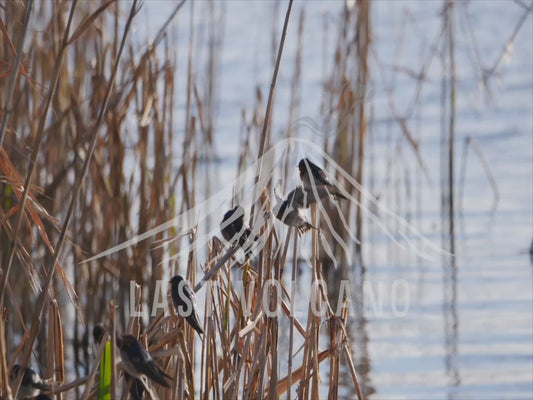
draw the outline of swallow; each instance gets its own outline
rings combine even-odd
[[[300,160],[298,166],[301,179],[304,185],[304,189],[309,192],[313,192],[313,189],[316,190],[321,198],[331,195],[335,198],[347,199],[347,197],[343,195],[337,187],[331,183],[325,171],[309,160],[309,159],[305,158]]]
[[[245,212],[243,206],[238,205],[225,213],[220,225],[222,235],[227,242],[233,245],[236,244],[243,249],[248,258],[251,254],[252,245],[259,240],[258,236],[254,234],[253,241],[249,241],[252,236],[252,231],[244,225],[244,218]]]
[[[171,376],[167,375],[153,360],[150,354],[135,337],[129,334],[124,334],[119,338],[117,338],[117,345],[120,349],[120,353],[124,369],[130,377],[140,379],[143,375],[165,387],[170,388],[171,386],[165,378],[171,379]]]
[[[308,200],[307,200],[303,191],[297,188],[290,192],[286,199],[284,200],[279,196],[276,190],[275,191],[277,203],[273,210],[273,212],[277,219],[289,226],[297,228],[299,233],[302,234],[311,229],[318,229],[304,219],[303,209],[309,206]]]
[[[34,371],[31,367],[27,367],[23,370],[19,364],[15,364],[11,370],[10,379],[13,384],[18,376],[23,372],[23,376],[18,393],[18,398],[21,399],[33,398],[39,395],[41,391],[50,391],[50,385],[46,384],[42,379],[38,373]]]
[[[224,214],[223,219],[220,225],[222,235],[227,242],[232,243],[236,242],[239,240],[244,228],[244,216],[245,212],[243,206],[238,205],[232,209],[228,211]]]
[[[103,324],[99,323],[93,327],[93,335],[94,343],[98,345],[102,340],[106,332],[105,328],[104,328]]]
[[[186,281],[179,275],[175,275],[169,282],[171,285],[171,293],[173,304],[177,314],[181,317],[184,317],[189,324],[201,335],[204,333],[201,324],[200,320],[195,307],[195,297],[194,293]]]

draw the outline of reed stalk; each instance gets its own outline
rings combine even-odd
[[[265,151],[269,130],[268,130],[271,117],[275,91],[279,69],[280,67],[282,54],[287,33],[287,30],[293,4],[293,0],[289,0],[286,13],[278,51],[271,81],[269,93],[260,137],[258,154],[257,158],[259,161],[256,173],[256,183],[261,176],[263,155]],[[250,221],[255,221],[254,216],[255,204],[253,204],[250,213]],[[255,185],[253,198],[258,200],[259,196],[257,185]]]
[[[3,111],[2,121],[0,127],[0,148],[2,148],[7,128],[7,124],[11,113],[12,99],[16,83],[19,77],[19,71],[23,54],[25,40],[33,8],[33,0],[28,0],[25,7],[26,9],[23,26],[19,36],[19,42],[15,54],[16,58],[8,88]],[[1,20],[2,30],[8,39],[7,30]]]

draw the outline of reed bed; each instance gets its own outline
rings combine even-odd
[[[0,93],[1,120],[0,189],[1,296],[0,301],[0,398],[13,398],[21,382],[9,378],[14,364],[37,366],[55,398],[134,398],[118,357],[117,338],[126,331],[138,337],[164,371],[173,378],[170,388],[148,384],[144,397],[177,399],[208,398],[319,398],[325,389],[332,400],[339,396],[341,369],[347,369],[350,381],[347,385],[360,400],[363,396],[347,331],[348,307],[338,316],[323,289],[310,302],[304,319],[291,312],[294,292],[282,282],[284,270],[296,281],[300,237],[293,228],[281,239],[272,222],[271,179],[264,188],[256,186],[250,221],[259,225],[264,245],[256,258],[243,260],[214,235],[203,250],[197,247],[197,229],[181,231],[179,227],[195,225],[190,218],[128,245],[126,249],[86,263],[89,257],[164,224],[195,206],[199,200],[200,163],[206,162],[206,178],[212,163],[217,70],[216,34],[212,33],[208,65],[208,86],[204,91],[195,84],[193,20],[196,6],[190,5],[190,44],[186,60],[178,59],[167,36],[167,26],[182,9],[181,1],[148,47],[131,40],[130,29],[140,10],[141,2],[124,4],[114,1],[83,2],[58,0],[53,2],[5,2],[0,11],[2,39]],[[147,318],[135,316],[129,305],[159,296],[162,282],[180,271],[204,297],[203,339],[170,309],[170,315],[161,310]],[[250,135],[259,137],[258,160],[272,144],[271,122],[276,84],[291,7],[290,0],[276,53],[276,61],[266,110],[259,90],[251,122],[243,110],[243,131],[238,170],[243,171],[252,156]],[[345,104],[348,109],[358,109],[357,126],[339,114],[338,142],[349,140],[352,131],[365,126],[363,102]],[[317,231],[312,234],[312,283],[321,280],[323,263]],[[301,50],[294,69],[290,128],[297,118]],[[177,96],[185,96],[184,136],[177,135],[174,113]],[[358,33],[357,62],[365,66],[370,36]],[[183,94],[174,88],[176,70],[186,65],[188,80]],[[368,23],[368,14],[346,10],[346,25]],[[101,344],[94,341],[91,330],[99,322],[107,329]],[[364,157],[364,132],[348,147]],[[346,92],[330,92],[330,103],[346,100]],[[290,338],[280,336],[282,322],[290,324]],[[341,59],[334,86],[345,80]],[[318,208],[312,209],[313,224],[321,225]],[[318,318],[312,310],[325,306],[326,314]],[[325,348],[318,341],[325,334],[330,342]],[[301,49],[304,16],[299,17]],[[289,346],[288,354],[280,351],[281,341]],[[349,155],[337,154],[347,167]],[[221,10],[210,4],[211,17]],[[186,249],[187,258],[173,262]],[[268,313],[277,307],[282,311],[280,315]],[[358,82],[366,80],[364,66]],[[281,283],[281,288],[269,284],[273,279]],[[368,11],[368,1],[357,4]]]
[[[221,40],[224,29],[225,2],[177,2],[151,42],[132,34],[143,2],[42,0],[6,1],[0,5],[0,325],[0,399],[14,399],[22,380],[9,377],[15,364],[35,367],[50,386],[50,394],[58,399],[164,398],[169,399],[336,399],[346,395],[361,400],[373,392],[369,377],[368,337],[363,307],[350,307],[350,300],[362,306],[366,267],[363,257],[367,216],[390,237],[392,245],[415,236],[425,245],[429,243],[401,217],[416,207],[420,193],[411,193],[412,180],[432,179],[410,120],[420,110],[421,94],[432,59],[441,58],[441,195],[444,250],[431,248],[445,259],[446,297],[450,306],[446,333],[456,339],[449,344],[451,354],[457,351],[457,269],[454,263],[455,210],[463,208],[454,199],[457,82],[456,45],[462,3],[443,0],[441,33],[424,55],[420,71],[395,71],[412,76],[416,91],[407,108],[395,104],[394,79],[385,79],[385,63],[373,50],[371,1],[346,2],[338,18],[332,50],[327,15],[322,29],[324,54],[335,58],[323,61],[324,82],[319,122],[310,127],[324,133],[322,164],[351,201],[327,201],[310,206],[312,230],[301,236],[295,228],[281,228],[273,213],[276,179],[280,178],[284,192],[290,191],[290,172],[297,161],[287,150],[274,167],[269,157],[277,142],[295,143],[306,120],[300,118],[307,17],[304,8],[294,16],[293,1],[275,2],[272,32],[272,73],[268,89],[257,87],[254,105],[242,108],[236,177],[252,176],[252,185],[235,184],[230,197],[233,205],[245,202],[247,223],[262,242],[251,257],[222,240],[215,214],[199,215],[204,204],[225,204],[229,199],[213,198],[212,187],[218,160],[215,146]],[[386,183],[396,183],[391,212],[371,196],[373,169],[367,153],[372,145],[373,111],[369,104],[372,61],[388,95],[389,130],[396,129],[401,139],[390,152]],[[140,395],[138,383],[126,376],[118,347],[123,333],[132,333],[171,379],[169,388],[146,381]],[[174,274],[184,275],[196,293],[204,333],[201,337],[175,311],[166,284]],[[279,71],[290,75],[289,113],[282,135],[273,130]],[[469,147],[483,164],[497,203],[500,192],[476,138],[468,138],[464,144],[459,201],[463,191]],[[178,54],[169,29],[177,15],[189,24],[187,51]],[[296,26],[294,66],[286,62],[284,43],[292,25]],[[415,160],[396,169],[404,141]],[[315,289],[308,298],[297,298],[295,286],[302,283]],[[483,74],[484,85],[492,78],[506,51]],[[524,12],[507,44],[511,43],[532,9],[522,4]],[[339,295],[339,281],[349,280],[353,297]],[[198,15],[210,20],[205,31],[197,34]],[[308,282],[299,274],[302,260],[311,268]],[[93,328],[101,323],[104,328],[103,341],[93,337]],[[391,230],[378,217],[379,211],[395,225]],[[199,56],[200,35],[208,49]],[[160,308],[144,310],[155,302]]]

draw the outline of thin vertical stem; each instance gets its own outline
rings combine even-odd
[[[288,385],[287,400],[291,400],[292,377],[293,357],[294,324],[294,302],[296,274],[298,265],[298,231],[296,228],[292,228],[294,233],[293,261],[293,266],[291,280],[291,287],[290,310],[290,322],[289,343],[288,366]]]
[[[359,133],[359,142],[357,148],[358,152],[357,165],[357,174],[356,179],[359,185],[363,185],[365,148],[367,131],[365,98],[368,78],[368,55],[370,43],[370,12],[369,14],[370,2],[367,0],[360,0],[358,3],[358,15],[356,19],[357,23],[357,45],[358,65],[357,90],[361,89],[362,93],[362,97],[358,102],[358,115],[357,119],[358,123],[357,129]],[[360,205],[356,209],[356,229],[358,242],[356,244],[356,249],[360,264],[363,268],[362,254],[363,232],[363,211]],[[357,190],[356,197],[358,204],[362,204],[362,190]],[[355,148],[355,139],[351,146]]]
[[[283,28],[272,78],[269,93],[266,109],[265,116],[263,123],[258,154],[258,158],[259,162],[257,168],[255,180],[256,184],[258,182],[261,175],[263,162],[262,157],[265,150],[269,123],[271,118],[271,114],[275,90],[282,55],[291,11],[293,2],[293,0],[289,0],[289,3],[287,9]],[[255,203],[259,196],[258,185],[254,185],[254,196],[250,216],[250,220],[253,221],[254,217]],[[260,281],[262,278],[260,275]]]
[[[110,314],[111,326],[111,338],[112,350],[111,354],[112,360],[112,368],[111,385],[111,396],[112,400],[116,399],[117,372],[116,359],[116,336],[117,336],[115,312],[115,304],[113,299],[110,304]]]
[[[23,52],[25,39],[28,28],[29,22],[33,7],[33,0],[28,0],[26,7],[26,12],[19,43],[18,45],[16,59],[7,94],[5,106],[4,106],[2,123],[0,127],[0,149],[2,148],[7,128],[7,123],[11,112],[10,108],[16,82],[17,81]]]
[[[258,156],[258,160],[263,154],[265,149],[266,143],[267,133],[273,101],[274,95],[280,63],[285,41],[293,0],[289,0],[289,3],[286,14],[284,24],[277,56],[272,78],[271,83],[265,116],[262,129],[260,146]]]
[[[320,322],[320,317],[311,312],[309,316],[312,320],[311,343],[312,349],[311,353],[313,358],[313,362],[312,389],[311,394],[313,399],[319,399],[319,371],[318,348],[318,341]],[[321,264],[319,263],[318,250],[318,231],[313,229],[312,242],[312,252],[313,274],[313,282],[317,285],[311,289],[316,291],[315,301],[319,304],[316,304],[316,310],[320,310],[322,301],[320,291],[316,289],[319,287],[317,281],[322,280]],[[316,227],[318,226],[318,216],[317,205],[314,203],[311,207],[312,219],[312,225]],[[313,311],[313,307],[311,307],[311,311]]]
[[[449,0],[448,17],[448,32],[449,46],[448,46],[450,61],[450,107],[448,161],[448,174],[449,196],[449,223],[450,245],[450,251],[452,255],[452,261],[455,266],[455,236],[454,211],[455,207],[454,202],[454,158],[455,148],[454,144],[455,140],[455,121],[456,77],[455,54],[455,47],[454,4],[454,0]]]

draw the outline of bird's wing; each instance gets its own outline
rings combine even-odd
[[[130,362],[140,369],[145,365],[153,360],[150,355],[146,349],[142,346],[140,342],[136,340],[130,344],[130,351],[126,353]]]
[[[171,379],[171,377],[164,372],[154,361],[150,361],[150,362],[146,364],[145,368],[144,373],[147,377],[151,379],[165,387],[169,388],[171,387],[165,378]]]
[[[292,190],[287,196],[287,203],[291,205],[295,208],[299,208],[303,206],[303,192],[299,186],[298,187]]]
[[[130,363],[133,364],[137,371],[142,373],[157,382],[167,387],[170,387],[166,381],[162,376],[162,374],[166,376],[162,370],[155,363],[152,358],[149,352],[137,341],[136,341],[131,344],[130,350],[132,351],[127,353]]]
[[[188,323],[192,326],[194,330],[198,332],[201,336],[204,333],[201,324],[199,317],[196,311],[197,310],[193,308],[193,309],[190,315],[186,318]]]

